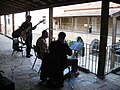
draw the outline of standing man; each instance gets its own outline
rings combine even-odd
[[[33,31],[36,27],[37,26],[32,27],[31,18],[30,14],[29,16],[26,17],[26,21],[22,23],[22,26],[21,24],[20,29],[23,31],[25,31],[26,36],[25,42],[26,46],[26,57],[29,58],[33,55],[31,54],[30,54],[32,46],[32,29]],[[25,29],[26,30],[28,31],[26,33]]]

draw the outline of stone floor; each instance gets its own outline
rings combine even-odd
[[[0,70],[2,70],[5,72],[2,75],[8,78],[12,81],[15,82],[15,90],[51,90],[38,85],[39,79],[38,69],[39,69],[41,61],[39,59],[37,62],[33,70],[31,67],[35,58],[35,56],[34,56],[30,58],[29,59],[25,57],[25,51],[24,49],[24,54],[23,58],[20,52],[16,53],[11,57],[12,51],[12,40],[8,38],[3,35],[0,35]],[[119,75],[111,74],[111,73],[107,75],[106,76],[104,80],[99,79],[95,77],[96,76],[90,73],[85,73],[80,71],[79,70],[80,74],[79,76],[75,78],[74,88],[73,89],[76,90],[120,90],[120,77]],[[70,87],[70,86],[66,80],[63,88],[59,89],[54,89],[57,90],[72,90]],[[32,50],[33,56],[34,54]]]

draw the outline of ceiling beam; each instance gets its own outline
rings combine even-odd
[[[0,0],[0,15],[3,14],[5,14],[18,13],[23,12],[30,11],[43,9],[51,7],[55,7],[64,6],[78,4],[88,3],[90,2],[103,1],[101,0]],[[120,5],[120,0],[108,0],[115,3],[119,3]]]
[[[68,0],[66,1],[61,1],[54,3],[56,4],[51,4],[52,8],[53,7],[65,6],[70,5],[79,4],[92,2],[98,1],[102,1],[100,0]]]

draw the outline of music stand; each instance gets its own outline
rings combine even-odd
[[[74,43],[70,46],[71,50],[80,51],[82,48],[83,50],[83,43],[79,42],[75,41],[77,42],[72,42]]]

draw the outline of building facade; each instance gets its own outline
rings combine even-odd
[[[61,29],[69,31],[79,32],[90,33],[100,33],[100,31],[101,17],[99,16],[78,16],[76,17],[54,17],[54,29],[59,29],[57,30]],[[109,17],[109,34],[112,34],[112,17]]]
[[[70,6],[62,8],[63,10],[63,12],[59,14],[55,15],[54,16],[54,29],[59,29],[57,30],[61,29],[69,31],[79,32],[90,33],[100,33],[101,15],[101,3],[99,2],[94,2],[96,3],[82,4],[83,5]],[[120,8],[120,6],[119,5],[114,3],[110,3],[109,11],[109,15],[108,34],[112,35],[113,19],[112,15],[117,12],[119,12]],[[120,23],[119,18],[117,21],[117,34],[120,35],[120,31],[119,29]]]

